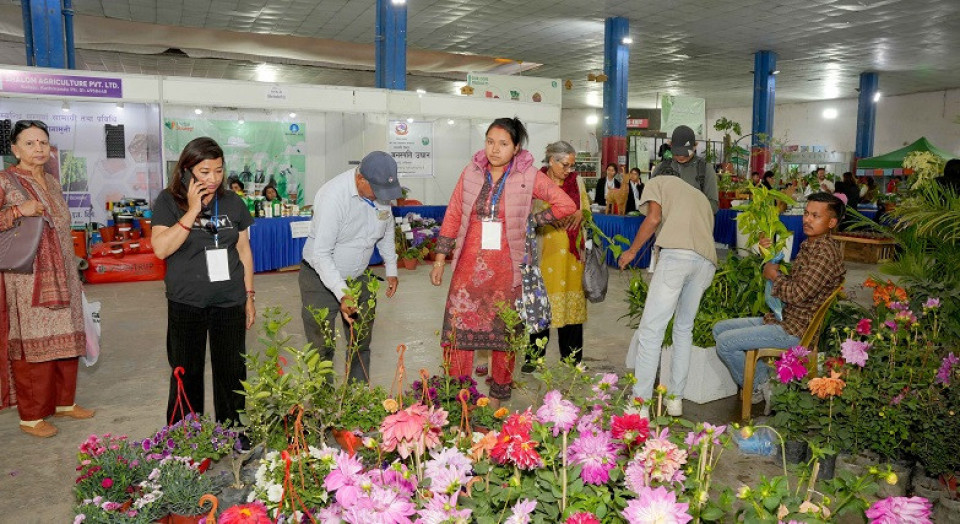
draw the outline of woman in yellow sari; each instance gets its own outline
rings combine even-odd
[[[571,358],[575,363],[581,363],[583,342],[583,325],[587,317],[586,301],[582,285],[583,270],[582,245],[578,239],[582,223],[582,209],[590,203],[584,185],[575,170],[575,149],[564,140],[547,145],[545,164],[541,170],[571,198],[578,208],[575,212],[554,224],[542,226],[537,230],[542,250],[541,268],[552,312],[551,327],[557,329],[561,359]],[[542,357],[549,338],[550,328],[529,336],[533,350],[520,370],[529,373],[536,369],[536,360]],[[547,203],[537,200],[533,212],[539,212],[549,207]],[[540,348],[536,342],[543,338]]]

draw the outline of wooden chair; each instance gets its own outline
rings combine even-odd
[[[741,394],[742,398],[741,418],[744,422],[750,419],[752,404],[753,385],[757,362],[762,358],[776,357],[787,350],[782,348],[759,348],[761,349],[750,350],[745,352],[744,380]],[[819,307],[798,344],[810,350],[809,361],[810,376],[815,376],[817,369],[817,347],[824,320],[827,312],[842,292],[842,284],[832,292],[824,303]]]

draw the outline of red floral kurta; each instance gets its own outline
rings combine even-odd
[[[453,348],[460,350],[507,350],[505,325],[498,317],[497,303],[504,302],[510,309],[519,296],[520,288],[512,286],[513,276],[512,265],[505,227],[504,206],[498,205],[497,215],[501,229],[501,248],[497,250],[481,250],[482,228],[482,219],[490,215],[491,185],[485,183],[470,216],[466,237],[452,278],[444,316],[442,341],[452,343]]]

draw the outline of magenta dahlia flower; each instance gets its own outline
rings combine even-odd
[[[932,506],[928,500],[922,497],[888,497],[873,504],[865,513],[871,524],[929,524]]]
[[[622,514],[630,524],[648,524],[652,523],[663,524],[684,524],[692,520],[692,516],[688,514],[689,503],[678,503],[675,494],[662,487],[654,488],[642,488],[636,500],[631,500]]]
[[[566,432],[573,428],[576,423],[579,412],[579,408],[570,401],[563,399],[562,395],[558,390],[554,390],[547,393],[543,400],[543,405],[537,410],[536,415],[537,421],[543,424],[553,423],[552,431],[554,436],[558,436],[560,432]]]
[[[597,431],[599,432],[581,434],[570,446],[568,452],[571,463],[581,465],[581,477],[586,484],[602,485],[607,483],[609,479],[609,471],[615,467],[617,455],[621,445],[612,439],[612,435],[607,431]]]

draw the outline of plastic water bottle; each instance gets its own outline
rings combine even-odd
[[[743,438],[738,431],[733,431],[733,436],[741,452],[750,455],[771,456],[776,453],[776,447],[773,443],[777,437],[773,432],[766,428],[759,428],[750,438]]]

